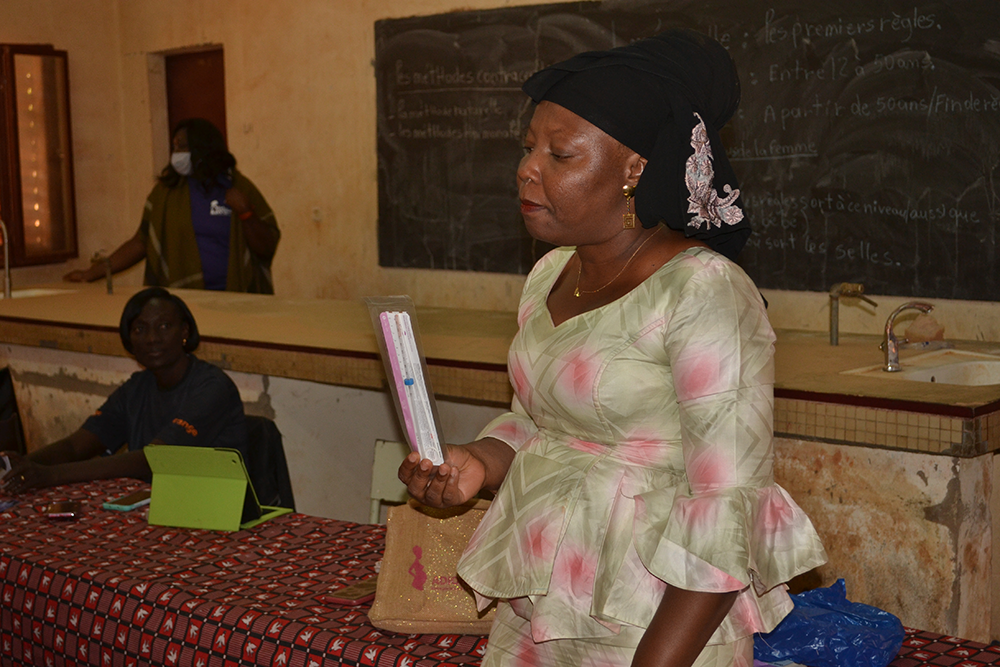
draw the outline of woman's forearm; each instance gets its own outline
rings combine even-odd
[[[101,455],[105,449],[96,435],[82,428],[67,437],[35,450],[26,456],[29,461],[42,465],[50,466],[81,461]]]
[[[151,473],[143,451],[129,452],[112,456],[100,456],[105,452],[105,448],[95,434],[82,428],[66,438],[39,449],[24,457],[11,453],[11,470],[2,478],[8,493],[17,494],[32,488],[43,488],[64,484],[111,478],[129,477],[147,480],[151,478]]]
[[[64,280],[75,282],[93,282],[104,276],[106,272],[106,266],[110,268],[112,273],[117,273],[131,267],[146,257],[145,243],[137,231],[136,235],[126,241],[121,245],[105,260],[95,261],[86,269],[73,270],[64,276]]]
[[[485,477],[482,487],[490,491],[497,491],[506,476],[516,452],[504,442],[494,438],[485,438],[465,445],[471,454],[481,461],[485,470]]]
[[[704,648],[707,642],[729,612],[739,592],[713,593],[689,591],[668,585],[662,601],[636,650],[632,663],[633,667],[690,667]]]
[[[266,260],[274,256],[280,235],[277,229],[259,220],[255,213],[251,213],[251,217],[242,221],[244,238],[247,246],[254,254]]]
[[[144,452],[140,450],[103,457],[98,457],[82,461],[53,465],[48,467],[48,485],[53,486],[102,479],[109,479],[125,477],[146,480],[151,479],[152,473],[147,462]]]
[[[137,234],[125,242],[115,250],[108,259],[110,263],[110,267],[113,273],[117,273],[133,266],[146,258],[146,247],[144,242],[137,232]],[[100,274],[103,275],[103,269]]]
[[[236,187],[232,187],[227,190],[226,197],[226,203],[232,208],[233,212],[241,222],[244,240],[248,248],[257,256],[268,261],[274,255],[280,236],[280,232],[276,226],[265,223],[254,209],[248,194]]]
[[[73,448],[70,442],[70,438],[64,438],[27,454],[26,459],[34,463],[42,465],[55,465],[76,460],[73,456]]]

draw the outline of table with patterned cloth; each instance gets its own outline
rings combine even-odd
[[[208,667],[217,665],[423,667],[457,664],[479,665],[487,638],[467,635],[403,635],[377,630],[367,621],[367,604],[353,608],[324,603],[321,598],[333,590],[374,574],[384,545],[384,528],[290,513],[245,531],[229,533],[150,526],[144,509],[122,512],[102,510],[102,502],[145,486],[126,479],[58,487],[20,497],[20,503],[0,515],[0,665],[74,666],[165,665]],[[943,665],[958,667],[1000,664],[1000,648],[910,629],[894,666]],[[79,500],[83,510],[76,520],[60,521],[47,518],[38,510],[50,501]]]
[[[378,631],[367,622],[366,609],[326,604],[319,598],[355,580],[374,576],[384,543],[384,526],[358,524],[297,514],[284,515],[248,530],[230,533],[151,526],[146,522],[146,508],[123,513],[101,509],[103,501],[145,486],[129,479],[58,487],[22,497],[19,505],[0,514],[0,655],[2,665],[176,665],[180,666],[265,665],[281,666],[366,665],[418,666],[448,664],[478,664],[486,641],[484,637],[451,635],[402,635]],[[81,517],[71,521],[50,520],[38,510],[50,501],[81,500]]]

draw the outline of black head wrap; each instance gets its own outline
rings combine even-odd
[[[732,60],[723,46],[706,36],[688,29],[674,29],[620,48],[584,53],[535,73],[522,88],[536,103],[546,100],[570,110],[648,160],[635,192],[635,211],[644,227],[651,228],[661,223],[707,243],[714,250],[734,260],[750,235],[749,221],[744,217],[735,174],[726,156],[718,133],[739,107],[740,92],[739,78]]]

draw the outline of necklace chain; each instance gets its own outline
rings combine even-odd
[[[648,241],[656,235],[660,229],[659,225],[656,230],[644,240],[629,258],[619,271],[612,279],[602,286],[594,290],[581,290],[579,284],[582,273],[582,260],[580,263],[574,291],[574,297],[579,297],[583,294],[593,294],[599,292],[613,284],[622,274],[627,267]]]

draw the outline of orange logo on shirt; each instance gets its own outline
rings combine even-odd
[[[180,418],[174,418],[171,422],[183,427],[187,433],[193,437],[197,437],[198,433],[197,429],[189,423],[184,420]]]

